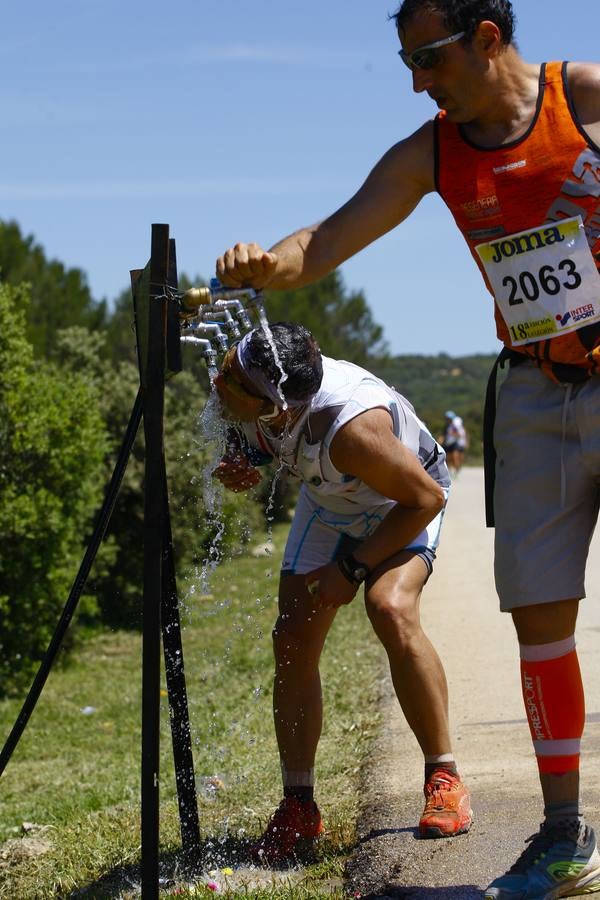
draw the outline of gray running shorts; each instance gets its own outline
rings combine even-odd
[[[281,575],[306,574],[352,552],[372,533],[394,504],[390,502],[380,507],[376,507],[351,515],[336,513],[316,504],[306,491],[301,488],[298,502],[284,552]],[[422,557],[430,574],[439,540],[444,513],[443,509],[416,538],[405,548]],[[446,498],[449,492],[445,488]]]
[[[494,437],[497,456],[494,502],[496,520],[495,541],[495,575],[501,610],[569,599],[585,597],[584,575],[589,546],[598,514],[600,475],[600,378],[594,376],[581,384],[555,384],[530,362],[511,367],[499,392]]]

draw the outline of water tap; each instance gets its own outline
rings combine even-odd
[[[243,330],[247,331],[251,330],[253,326],[249,315],[239,299],[235,299],[231,300],[216,300],[214,304],[214,309],[230,309],[234,310],[234,314],[240,325]]]
[[[187,325],[186,330],[209,339],[213,343],[217,345],[218,352],[223,353],[227,351],[228,347],[228,337],[221,329],[221,324],[201,321],[192,321]]]
[[[241,335],[240,329],[227,308],[223,307],[217,308],[216,302],[213,309],[203,313],[201,318],[203,322],[218,322],[227,335],[235,340],[239,339]]]
[[[185,335],[180,338],[183,343],[188,343],[202,348],[201,354],[205,361],[208,369],[211,382],[217,373],[217,353],[209,340],[190,335]]]

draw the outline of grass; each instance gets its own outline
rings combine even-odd
[[[353,843],[357,810],[357,775],[377,722],[375,696],[382,655],[359,600],[340,610],[326,646],[322,666],[326,718],[317,761],[317,797],[327,824],[327,836],[312,865],[275,873],[250,872],[245,881],[239,873],[248,839],[258,835],[280,798],[280,773],[271,716],[272,655],[270,633],[276,614],[277,573],[287,527],[278,525],[273,534],[276,551],[268,560],[244,556],[225,562],[212,577],[208,594],[192,579],[180,587],[182,599],[183,644],[204,855],[203,873],[181,871],[179,824],[173,770],[166,691],[161,691],[161,865],[165,880],[160,897],[202,897],[214,894],[205,884],[212,876],[224,895],[260,898],[342,896],[341,879],[344,861]],[[30,722],[0,782],[0,897],[14,900],[59,897],[129,897],[138,895],[140,847],[139,814],[141,718],[141,635],[114,631],[85,642],[70,665],[53,670]],[[21,706],[20,699],[0,702],[0,735],[7,735]],[[27,834],[23,836],[23,823],[31,823]]]

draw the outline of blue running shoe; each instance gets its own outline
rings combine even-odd
[[[600,891],[600,857],[593,828],[584,825],[580,826],[579,834],[543,823],[538,833],[527,840],[529,845],[509,871],[493,881],[485,891],[485,900],[552,900]]]

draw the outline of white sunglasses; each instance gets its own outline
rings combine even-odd
[[[401,58],[408,68],[412,70],[417,69],[430,69],[438,65],[441,59],[440,48],[456,42],[466,35],[464,30],[451,36],[423,46],[418,48],[411,53],[407,53],[404,49],[398,51]]]

